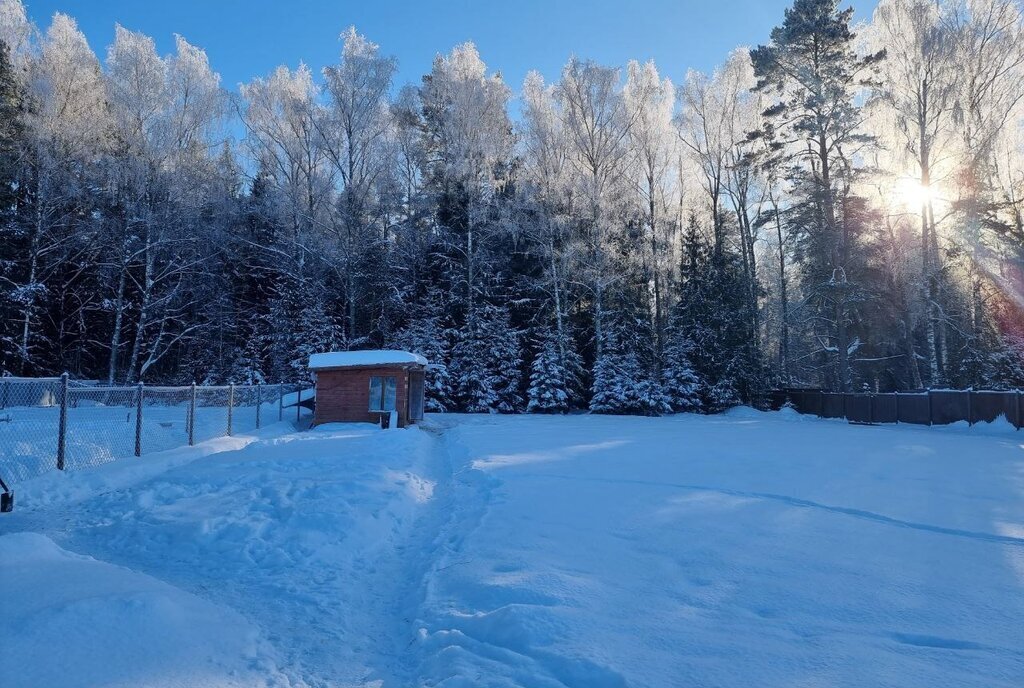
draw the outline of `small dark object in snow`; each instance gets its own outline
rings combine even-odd
[[[0,478],[0,487],[3,491],[0,495],[0,513],[8,513],[12,511],[14,506],[14,493],[10,491],[7,485]]]

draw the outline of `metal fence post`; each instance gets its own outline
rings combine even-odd
[[[296,412],[296,422],[299,422],[301,419],[301,399],[302,389],[300,384],[297,389]]]
[[[259,429],[261,425],[261,416],[262,394],[262,387],[261,383],[257,383],[256,388],[256,428]]]
[[[143,411],[143,393],[144,395],[143,383],[140,381],[137,386],[136,413],[135,440],[134,452],[136,457],[141,456],[142,448],[142,433]]]
[[[189,446],[194,446],[194,439],[195,421],[197,401],[197,385],[193,382],[191,386],[191,393],[188,424],[188,442]]]
[[[234,395],[235,387],[232,382],[229,387],[227,410],[227,436],[231,436],[232,434],[233,407],[234,403]]]
[[[60,410],[59,415],[58,440],[56,461],[58,470],[65,470],[65,464],[67,425],[68,387],[68,375],[65,371],[61,376]]]
[[[278,400],[279,422],[283,420],[283,399],[285,386],[282,384],[278,384]]]

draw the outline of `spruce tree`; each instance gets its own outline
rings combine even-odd
[[[478,307],[461,333],[452,351],[451,375],[456,398],[462,410],[473,413],[514,413],[522,408],[520,388],[522,359],[519,335],[510,325],[508,310],[502,306],[488,305]]]
[[[570,394],[566,372],[562,365],[558,348],[557,335],[549,334],[541,339],[538,352],[532,364],[529,383],[527,412],[532,413],[565,413],[569,410]]]
[[[417,307],[416,314],[395,335],[390,345],[401,350],[405,350],[425,356],[429,364],[425,377],[426,407],[427,412],[441,413],[452,410],[454,405],[452,399],[450,367],[450,343],[453,333],[445,325],[442,313],[442,295],[435,289],[430,289],[422,304]]]
[[[681,269],[683,277],[678,300],[673,312],[673,330],[687,340],[686,356],[699,382],[700,406],[705,412],[714,413],[752,398],[765,385],[764,370],[754,339],[749,311],[752,306],[747,296],[744,272],[737,256],[728,251],[716,251],[703,234],[696,217],[691,216],[684,237],[684,263]]]
[[[702,382],[695,371],[690,358],[693,344],[680,326],[673,322],[667,331],[662,372],[662,385],[673,411],[683,413],[698,412],[702,410],[701,395]]]
[[[636,335],[637,327],[632,329],[633,335],[620,323],[612,323],[605,329],[602,347],[594,366],[594,379],[590,409],[594,413],[659,416],[671,412],[672,408],[660,382],[642,362],[638,349],[639,339]]]
[[[271,304],[270,319],[275,329],[271,348],[274,377],[283,381],[294,381],[305,380],[309,378],[308,363],[311,354],[349,349],[349,344],[344,335],[344,329],[328,309],[321,286],[308,279],[283,278],[277,286],[277,294]]]

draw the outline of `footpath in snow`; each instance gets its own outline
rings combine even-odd
[[[0,588],[7,592],[0,636],[7,686],[572,686],[1022,686],[1024,675],[1024,435],[980,429],[851,426],[840,422],[740,410],[724,416],[663,418],[434,416],[420,429],[384,432],[368,426],[332,426],[288,435],[274,428],[213,455],[202,448],[24,485],[16,512],[0,519]]]

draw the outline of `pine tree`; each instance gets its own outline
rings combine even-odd
[[[765,112],[765,129],[756,133],[773,142],[769,167],[791,166],[793,207],[790,219],[800,240],[805,292],[816,294],[817,316],[811,320],[825,326],[812,334],[832,341],[823,351],[835,359],[837,387],[846,392],[850,387],[849,351],[852,343],[849,294],[857,288],[853,259],[855,252],[844,216],[844,200],[849,197],[856,169],[847,156],[873,139],[860,131],[862,117],[855,99],[857,89],[872,83],[872,69],[885,53],[861,57],[856,54],[852,26],[853,8],[839,10],[839,0],[794,0],[793,6],[786,10],[783,24],[771,30],[771,42],[750,51],[758,90],[777,99]],[[791,138],[796,144],[787,146],[777,142]]]

